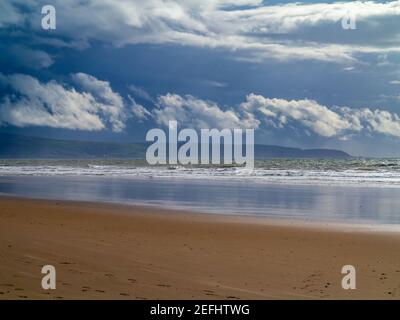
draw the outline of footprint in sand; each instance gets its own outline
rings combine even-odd
[[[15,284],[11,284],[5,283],[7,284],[1,284],[1,286],[13,287],[14,285]]]
[[[211,290],[203,290],[204,293],[208,296],[215,296],[217,295],[213,293],[215,292]]]
[[[316,270],[306,278],[307,279],[302,280],[303,284],[303,286],[298,288],[301,290],[306,290],[310,294],[318,294],[321,298],[330,296],[326,294],[325,289],[329,289],[332,283],[328,282],[327,282],[323,285],[324,289],[320,289],[319,283],[318,285],[320,279],[322,276],[322,272],[318,270]]]

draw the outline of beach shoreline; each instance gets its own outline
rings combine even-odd
[[[298,228],[345,232],[378,233],[387,234],[391,233],[400,235],[400,225],[393,223],[376,223],[376,221],[359,221],[348,219],[339,220],[337,219],[325,219],[318,217],[314,218],[287,216],[280,217],[280,216],[261,215],[257,213],[234,213],[218,211],[214,212],[204,211],[194,207],[175,206],[168,204],[154,204],[134,201],[130,202],[109,201],[103,200],[96,201],[90,200],[85,201],[81,200],[70,200],[54,198],[28,197],[28,196],[0,193],[0,199],[20,201],[26,201],[53,202],[86,206],[100,206],[107,207],[115,210],[110,210],[109,214],[126,215],[131,215],[142,211],[151,214],[166,214],[170,215],[174,218],[188,217],[202,221],[215,221],[246,224],[252,224]]]
[[[0,299],[282,299],[400,299],[400,254],[395,250],[400,244],[400,233],[381,230],[376,231],[365,229],[340,228],[327,224],[302,224],[296,221],[240,216],[203,214],[128,205],[50,200],[38,200],[13,197],[0,197]],[[344,290],[341,286],[341,267],[348,264],[355,265],[357,272],[357,290]],[[41,288],[41,266],[53,264],[57,271],[57,289],[48,291]]]
[[[107,176],[94,177],[90,176],[73,177],[69,176],[39,176],[0,176],[0,195],[10,195],[35,199],[41,199],[90,202],[97,203],[101,202],[144,206],[155,208],[167,208],[176,211],[197,212],[201,213],[248,216],[261,216],[275,221],[280,219],[289,220],[295,220],[298,225],[301,221],[312,222],[326,222],[339,224],[341,229],[346,224],[365,228],[369,223],[374,229],[378,227],[388,230],[390,226],[399,229],[400,223],[400,218],[396,210],[400,205],[400,189],[355,187],[342,188],[337,186],[307,186],[267,184],[263,185],[243,182],[208,182],[156,179],[127,179],[119,177]]]

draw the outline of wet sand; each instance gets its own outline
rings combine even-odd
[[[185,213],[130,206],[75,202],[34,200],[11,198],[0,198],[0,299],[360,299],[400,299],[400,233],[390,232],[343,229],[271,221],[267,219]],[[57,290],[46,291],[41,288],[41,267],[49,264],[55,266],[57,273]],[[341,267],[350,264],[357,269],[356,290],[344,290],[341,286]]]

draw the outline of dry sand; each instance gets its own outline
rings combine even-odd
[[[268,223],[269,220],[170,212],[154,209],[114,205],[0,198],[0,299],[222,299],[353,299],[357,298],[400,299],[400,233],[355,231],[275,223]],[[57,290],[46,291],[41,288],[41,267],[48,264],[55,265],[57,272]],[[348,264],[355,265],[357,272],[357,290],[343,290],[341,286],[341,267]]]

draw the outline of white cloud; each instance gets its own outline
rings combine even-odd
[[[109,82],[99,80],[92,76],[84,73],[78,73],[72,75],[73,80],[79,85],[87,92],[91,93],[100,102],[98,105],[99,109],[112,125],[114,131],[121,131],[125,127],[124,120],[124,102],[122,97],[111,89]]]
[[[341,140],[347,140],[349,135],[360,134],[381,134],[400,138],[400,117],[395,113],[391,113],[385,110],[364,108],[359,109],[344,107],[335,107],[329,108],[313,100],[306,99],[298,100],[273,99],[253,94],[248,95],[245,101],[237,106],[224,109],[214,102],[202,100],[189,95],[183,96],[175,94],[167,94],[158,98],[157,108],[145,114],[149,118],[153,118],[157,123],[167,126],[169,121],[176,120],[181,126],[200,129],[205,128],[253,128],[263,130],[303,130],[304,135],[310,133],[328,138],[336,137]]]
[[[400,117],[395,113],[391,113],[387,111],[383,110],[371,110],[366,108],[359,110],[347,110],[352,116],[359,120],[363,128],[372,133],[378,133],[399,138],[400,136]]]
[[[269,99],[259,95],[251,94],[247,96],[246,102],[241,104],[241,108],[248,111],[256,112],[265,116],[266,123],[275,127],[284,127],[289,120],[301,125],[311,130],[317,134],[326,137],[330,137],[335,136],[345,131],[360,131],[361,127],[352,117],[342,116],[338,113],[324,106],[319,104],[315,101],[306,99],[300,100]]]
[[[151,114],[146,108],[139,104],[129,95],[128,96],[128,97],[131,102],[131,110],[134,116],[137,120],[142,121],[146,119],[151,118]]]
[[[385,110],[364,108],[359,109],[344,107],[335,107],[330,109],[312,100],[305,99],[299,100],[270,99],[259,95],[250,94],[245,101],[239,106],[246,110],[260,113],[265,115],[264,120],[267,125],[271,125],[277,128],[284,128],[291,123],[295,126],[300,125],[323,137],[338,137],[342,139],[349,134],[355,134],[363,132],[368,133],[378,133],[395,137],[400,137],[400,119],[398,115]]]
[[[203,84],[210,87],[220,88],[224,88],[228,86],[228,84],[224,82],[221,82],[213,80],[205,80],[204,79]]]
[[[2,55],[2,59],[21,66],[36,69],[47,68],[51,66],[54,62],[53,58],[47,53],[41,50],[35,50],[25,46],[21,45],[12,45],[5,48],[2,46],[0,49],[4,49]]]
[[[57,128],[75,129],[92,131],[105,129],[109,126],[115,131],[120,131],[125,127],[124,120],[126,116],[122,99],[119,95],[111,90],[108,82],[98,80],[90,75],[80,73],[72,75],[75,81],[82,85],[83,91],[78,91],[74,88],[69,88],[55,81],[44,83],[29,75],[15,74],[8,76],[1,74],[0,81],[3,86],[8,86],[12,93],[4,95],[0,102],[0,122],[22,127],[29,126],[47,126]]]
[[[133,92],[134,95],[148,101],[154,102],[153,98],[151,96],[147,91],[140,87],[132,84],[128,86],[128,89]]]
[[[23,20],[23,15],[19,13],[15,5],[16,1],[13,3],[8,2],[10,1],[1,1],[0,4],[0,27],[5,27],[9,25],[14,25],[22,23],[24,19]]]
[[[296,60],[309,59],[351,64],[355,62],[359,53],[378,53],[399,52],[400,29],[393,26],[393,19],[398,19],[400,14],[400,0],[387,2],[367,1],[357,1],[326,3],[296,3],[273,5],[257,0],[192,0],[182,1],[162,0],[78,1],[68,2],[57,0],[52,3],[57,9],[58,25],[55,35],[80,45],[94,41],[106,42],[118,46],[140,43],[169,43],[214,48],[220,48],[238,52],[243,58],[258,61],[272,58],[282,60]],[[0,15],[0,24],[15,25],[25,18],[30,21],[29,28],[38,29],[37,16],[38,9],[45,0],[23,4],[31,10],[29,14],[18,11],[16,6],[7,5],[7,10],[12,13],[12,19],[4,15]],[[342,30],[340,21],[351,12],[357,16],[357,30]],[[17,5],[22,0],[14,0],[10,2]],[[357,39],[353,38],[356,31]]]
[[[158,98],[157,107],[153,111],[153,115],[156,122],[160,124],[167,125],[170,120],[175,120],[191,128],[195,128],[199,129],[204,128],[255,128],[259,126],[260,121],[254,118],[254,117],[251,113],[243,112],[240,113],[230,108],[223,110],[214,102],[202,100],[189,95],[183,96],[175,94],[167,94]]]
[[[20,74],[6,75],[0,73],[0,85],[5,93],[0,101],[0,123],[23,127],[28,126],[45,126],[57,128],[74,129],[94,131],[109,128],[117,132],[124,129],[126,120],[132,115],[138,121],[148,120],[167,126],[169,121],[175,120],[182,126],[199,129],[204,128],[253,128],[263,130],[293,130],[307,134],[311,133],[323,137],[344,140],[355,134],[380,134],[400,138],[400,115],[382,109],[359,108],[351,108],[344,106],[327,107],[314,100],[307,99],[293,100],[270,98],[250,93],[243,102],[235,106],[221,106],[214,102],[197,98],[190,95],[183,96],[171,93],[159,96],[152,109],[150,110],[139,104],[129,94],[126,102],[120,94],[112,90],[109,82],[100,80],[88,74],[80,73],[70,75],[77,87],[71,87],[55,81],[41,82],[32,76]]]
[[[250,94],[245,101],[240,106],[246,110],[260,113],[265,115],[264,120],[267,125],[271,125],[278,128],[284,128],[291,123],[295,126],[300,125],[323,137],[337,137],[342,138],[349,134],[354,134],[363,132],[370,133],[378,133],[395,137],[400,137],[400,117],[395,113],[391,113],[387,111],[378,109],[372,110],[368,108],[356,109],[357,108],[339,107],[329,108],[318,103],[316,101],[307,99],[299,100],[269,99],[259,95]]]

